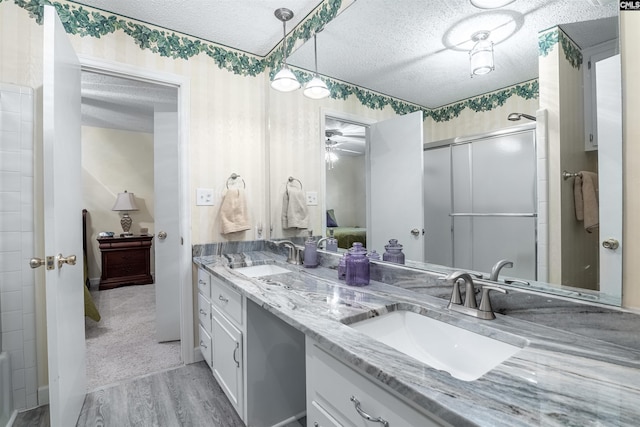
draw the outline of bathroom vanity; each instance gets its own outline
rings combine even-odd
[[[640,416],[640,351],[637,346],[626,346],[499,314],[496,320],[481,320],[450,311],[446,308],[448,300],[430,294],[443,292],[438,274],[380,263],[372,277],[385,279],[360,288],[350,287],[337,280],[337,258],[323,253],[320,267],[312,269],[286,264],[283,256],[269,252],[249,252],[238,256],[197,256],[193,259],[199,269],[199,277],[207,277],[239,296],[241,308],[245,310],[240,323],[222,313],[241,336],[236,347],[230,337],[219,352],[241,367],[244,406],[236,406],[247,426],[275,425],[278,421],[298,416],[300,407],[283,407],[295,396],[281,396],[269,404],[283,404],[280,420],[272,418],[265,422],[260,413],[269,409],[252,407],[251,390],[258,390],[261,396],[279,394],[279,371],[288,378],[297,377],[300,383],[288,385],[306,400],[307,426],[369,425],[408,426],[520,426],[589,425],[624,426],[636,424]],[[410,356],[396,344],[364,332],[357,326],[373,318],[382,318],[399,311],[406,311],[452,327],[490,341],[473,345],[473,350],[451,367]],[[465,363],[472,368],[493,356],[492,342],[516,347],[515,352],[502,359],[491,360],[484,371],[467,377]],[[216,334],[226,333],[220,325],[219,331],[213,330],[213,336],[200,335],[212,341],[214,353],[207,357],[209,348],[201,348],[217,379],[226,381],[220,372],[216,373]],[[510,289],[504,300],[517,306],[533,295]],[[264,269],[253,278],[242,273],[242,265],[262,265]],[[219,295],[211,292],[208,301],[212,310],[222,311],[216,306]],[[435,337],[426,347],[444,347],[447,343]],[[562,326],[563,313],[557,312],[550,321]],[[275,370],[271,381],[265,381],[265,371]],[[551,302],[555,297],[535,295],[540,299]],[[252,325],[260,325],[261,329],[251,332]],[[630,334],[611,332],[612,337]],[[288,343],[281,349],[274,342]],[[271,342],[268,348],[257,343]],[[453,357],[444,355],[445,363]],[[233,396],[222,383],[228,396]]]

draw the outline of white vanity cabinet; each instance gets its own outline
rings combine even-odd
[[[449,424],[432,416],[419,411],[400,399],[335,358],[319,347],[315,341],[307,337],[306,342],[307,413],[307,426],[322,427],[347,426],[388,427],[414,427],[449,426]]]
[[[218,310],[212,307],[213,321],[213,336],[214,342],[212,366],[214,376],[239,414],[242,414],[243,392],[243,351],[242,339],[243,333],[237,328]]]

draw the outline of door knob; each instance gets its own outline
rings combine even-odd
[[[415,236],[419,236],[421,231],[416,228],[415,228],[411,230],[411,234]]]
[[[57,258],[58,262],[58,267],[59,269],[63,267],[63,264],[74,265],[76,264],[76,257],[75,255],[71,255],[67,257],[63,257],[63,255],[62,254],[58,254]]]
[[[161,240],[162,240],[166,239],[167,235],[168,234],[164,231],[160,231],[158,234],[158,238]]]
[[[619,242],[616,239],[610,238],[602,242],[602,246],[606,249],[616,250],[619,246]]]
[[[54,263],[54,257],[50,256],[46,256],[44,260],[40,258],[35,257],[30,259],[29,264],[32,269],[38,268],[39,267],[43,265],[46,265],[46,269],[48,270],[52,270],[55,268]]]

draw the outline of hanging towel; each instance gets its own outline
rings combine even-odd
[[[225,194],[221,204],[220,213],[220,217],[222,230],[222,234],[226,234],[235,232],[244,231],[250,229],[245,193],[244,189],[230,189]]]
[[[598,182],[598,177],[596,173],[585,171],[581,171],[579,175],[575,177],[574,186],[574,192],[576,219],[579,221],[584,221],[584,227],[587,232],[591,233],[599,227]]]
[[[282,229],[295,228],[307,229],[308,225],[308,211],[305,196],[302,190],[294,187],[288,187],[283,196],[282,215]]]

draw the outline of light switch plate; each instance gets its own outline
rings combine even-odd
[[[209,188],[197,188],[196,205],[201,206],[214,206],[214,190]]]
[[[313,191],[309,191],[307,192],[306,193],[306,204],[309,206],[317,206],[318,204],[318,197],[317,192]]]

